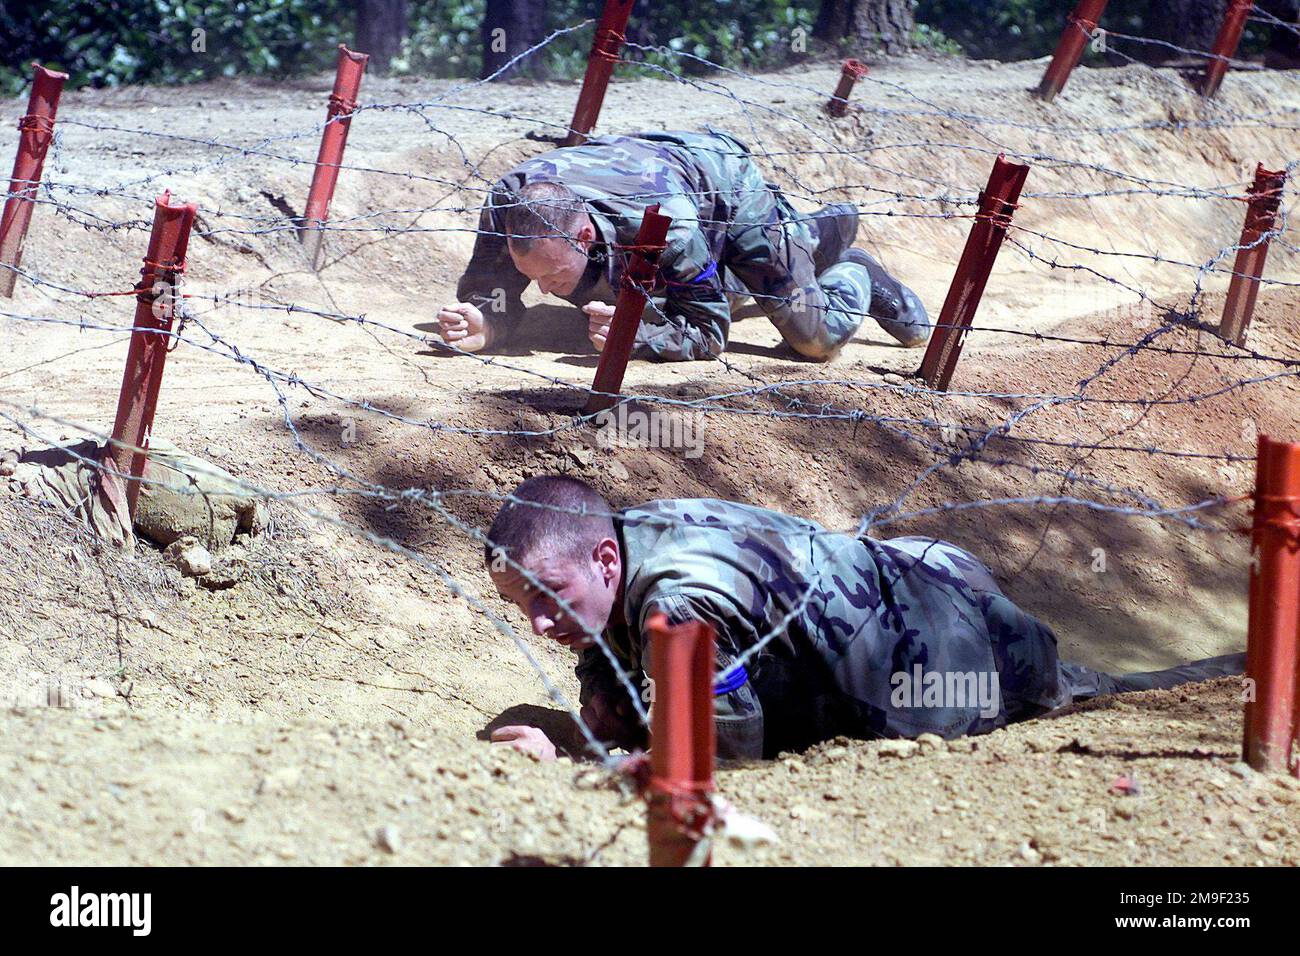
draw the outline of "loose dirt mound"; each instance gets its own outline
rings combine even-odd
[[[830,66],[692,87],[630,77],[612,86],[601,131],[722,126],[749,141],[800,206],[851,198],[868,212],[860,239],[938,310],[995,153],[1037,156],[1011,239],[990,282],[978,324],[1045,335],[972,334],[953,386],[968,397],[936,399],[904,385],[920,354],[888,346],[870,323],[835,364],[797,362],[763,318],[738,322],[726,364],[634,365],[627,389],[682,401],[709,398],[701,458],[666,449],[603,449],[570,424],[596,363],[575,312],[539,302],[525,337],[494,363],[442,356],[420,342],[438,305],[452,297],[487,183],[519,159],[547,148],[524,135],[568,117],[575,91],[567,84],[503,87],[369,80],[348,149],[346,169],[332,210],[331,265],[311,275],[283,214],[301,211],[328,83],[323,77],[286,91],[247,83],[72,93],[61,108],[62,140],[46,169],[58,204],[39,207],[24,263],[43,283],[22,282],[2,321],[9,352],[0,408],[51,440],[110,425],[125,347],[130,311],[130,298],[85,299],[67,290],[128,290],[146,243],[147,199],[167,185],[203,210],[189,262],[194,319],[168,363],[155,430],[244,480],[282,494],[236,588],[199,589],[145,549],[115,557],[30,500],[0,496],[0,654],[20,709],[3,716],[0,855],[14,862],[640,861],[639,811],[570,763],[545,768],[477,741],[489,725],[522,720],[563,728],[563,718],[518,650],[429,568],[389,551],[392,542],[432,560],[516,624],[480,574],[478,545],[403,489],[471,490],[440,501],[456,519],[481,528],[518,479],[558,469],[587,477],[619,505],[659,496],[715,495],[793,511],[841,529],[892,503],[912,517],[881,522],[873,533],[941,535],[985,557],[1017,600],[1057,628],[1065,657],[1114,670],[1146,669],[1244,646],[1247,510],[1241,502],[1203,508],[1195,526],[1149,513],[1249,492],[1253,445],[1256,430],[1294,438],[1298,388],[1291,366],[1246,357],[1186,323],[1155,338],[1159,351],[1056,341],[1051,336],[1132,344],[1190,305],[1215,322],[1231,259],[1200,271],[1237,237],[1255,161],[1277,169],[1293,158],[1300,78],[1277,73],[1234,74],[1216,102],[1203,104],[1171,73],[1138,68],[1080,72],[1050,108],[1028,96],[1040,66],[908,60],[882,64],[858,90],[865,110],[836,123],[816,111],[838,72]],[[719,782],[734,803],[776,825],[784,842],[756,858],[805,862],[1299,862],[1293,788],[1232,767],[1240,735],[1240,689],[1230,682],[1140,696],[899,760],[875,744],[837,742],[769,765],[728,769]],[[1300,295],[1286,284],[1263,293],[1249,344],[1262,355],[1295,356]],[[562,648],[532,650],[570,698],[576,689]],[[1039,402],[975,461],[961,456],[975,438]],[[1295,246],[1275,242],[1269,277],[1300,280]],[[374,847],[373,830],[393,823],[403,836],[396,855]],[[1144,791],[1136,798],[1108,794],[1114,777],[1135,771]],[[965,511],[942,505],[1005,498],[1033,500]],[[76,701],[81,713],[34,702]]]
[[[545,865],[634,864],[645,861],[644,806],[602,785],[601,775],[566,763],[543,765],[487,745],[471,745],[440,726],[397,720],[364,725],[305,720],[240,725],[142,713],[95,717],[42,707],[5,716],[5,778],[0,836],[5,862],[55,864],[356,864],[369,863]],[[1147,693],[1097,703],[1085,711],[931,748],[838,740],[775,762],[722,770],[717,781],[727,798],[772,825],[780,842],[748,851],[721,843],[714,854],[718,864],[1033,865],[1300,864],[1300,785],[1292,777],[1263,777],[1237,761],[1240,731],[1238,682],[1228,679],[1175,692]],[[1137,793],[1124,795],[1111,788],[1123,776],[1136,783]]]

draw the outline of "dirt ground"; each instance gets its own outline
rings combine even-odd
[[[843,529],[879,509],[874,535],[939,535],[981,555],[1016,600],[1056,629],[1064,658],[1115,671],[1150,669],[1245,647],[1248,504],[1234,500],[1195,511],[1195,522],[1113,511],[1176,508],[1250,492],[1253,463],[1210,456],[1253,456],[1256,431],[1296,438],[1300,395],[1296,361],[1300,268],[1292,231],[1274,243],[1246,354],[1187,323],[1153,339],[1165,351],[1124,349],[1187,308],[1216,325],[1232,257],[1202,269],[1237,238],[1256,161],[1277,169],[1294,160],[1300,75],[1234,72],[1215,101],[1204,104],[1172,70],[1080,70],[1050,107],[1029,96],[1043,65],[912,59],[882,61],[854,95],[862,109],[837,122],[816,109],[839,72],[831,65],[679,84],[631,68],[611,86],[599,131],[720,126],[748,141],[800,207],[849,198],[867,211],[859,238],[938,313],[994,155],[1034,157],[1016,224],[990,281],[976,324],[1043,336],[973,332],[947,398],[910,387],[921,353],[894,347],[872,324],[830,365],[799,361],[761,315],[737,322],[725,363],[633,364],[626,391],[704,404],[702,456],[671,449],[602,448],[571,422],[596,364],[581,315],[536,296],[525,335],[493,362],[444,355],[422,340],[466,261],[484,188],[569,118],[576,84],[492,85],[368,78],[339,183],[325,268],[313,274],[283,216],[302,212],[329,82],[324,76],[280,86],[245,82],[68,93],[46,179],[56,185],[36,213],[16,298],[1,307],[0,411],[32,429],[0,419],[0,445],[70,440],[111,427],[130,322],[131,298],[77,295],[130,289],[147,241],[148,199],[165,187],[201,208],[187,267],[194,319],[168,363],[154,432],[274,494],[271,528],[244,548],[238,585],[211,591],[180,575],[146,544],[125,558],[105,550],[63,517],[0,486],[0,860],[11,863],[643,863],[643,810],[582,761],[541,765],[483,742],[490,726],[532,721],[565,738],[568,720],[519,649],[464,594],[509,621],[565,696],[577,696],[568,652],[534,640],[480,572],[478,543],[405,489],[468,492],[437,499],[455,521],[485,528],[501,495],[529,475],[559,470],[591,479],[617,506],[664,496],[719,496],[782,509]],[[1241,682],[1223,681],[1108,700],[980,738],[925,749],[841,739],[771,763],[723,768],[718,787],[732,804],[772,825],[781,841],[755,850],[719,845],[718,863],[1300,864],[1300,788],[1240,765]],[[948,461],[974,438],[1038,403],[976,460]],[[956,510],[940,506],[1007,498],[1048,499]],[[1111,791],[1120,775],[1139,782],[1133,796]]]

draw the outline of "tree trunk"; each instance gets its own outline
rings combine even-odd
[[[913,8],[915,0],[822,0],[813,34],[817,38],[832,42],[848,39],[870,48],[881,49],[888,53],[903,52],[910,47],[915,24]]]
[[[357,26],[354,50],[371,55],[368,65],[369,72],[386,73],[391,65],[391,61],[400,54],[402,43],[408,33],[408,0],[356,0]]]
[[[503,67],[511,59],[544,39],[547,19],[546,0],[487,0],[481,31],[483,55],[482,77],[487,77]],[[526,76],[535,79],[544,79],[547,74],[542,51],[537,51],[500,75],[499,79]]]
[[[854,0],[822,0],[813,30],[813,36],[819,39],[831,42],[839,40],[847,35]]]
[[[1148,17],[1146,34],[1153,38],[1165,41],[1181,48],[1201,53],[1211,51],[1228,6],[1228,0],[1152,0]],[[1190,55],[1162,46],[1152,45],[1147,49],[1151,59],[1159,61],[1180,60]]]

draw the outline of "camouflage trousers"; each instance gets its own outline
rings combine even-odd
[[[740,158],[736,213],[727,231],[725,268],[749,293],[789,345],[803,355],[821,360],[832,358],[860,327],[871,302],[871,280],[865,267],[851,262],[837,263],[816,276],[813,255],[817,243],[809,216],[798,213],[778,188],[766,182],[756,164],[746,156]]]
[[[1068,686],[1073,699],[1077,700],[1102,695],[1168,688],[1191,682],[1201,682],[1225,676],[1236,676],[1245,673],[1246,656],[1243,652],[1199,660],[1157,671],[1122,674],[1110,674],[1093,670],[1079,665],[1062,662],[1060,668],[1064,684]]]
[[[817,276],[811,258],[816,245],[808,217],[800,215],[774,187],[765,183],[755,188],[769,194],[746,215],[745,223],[762,222],[764,226],[734,225],[728,233],[726,264],[719,271],[733,317],[752,297],[792,348],[804,355],[822,360],[832,358],[860,327],[871,300],[871,280],[865,268],[853,262],[838,263]],[[664,296],[654,296],[646,308],[645,321],[659,321],[667,306]]]

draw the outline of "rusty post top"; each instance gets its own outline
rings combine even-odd
[[[1028,169],[1030,164],[1007,159],[1005,153],[1000,152],[995,160],[995,165],[1007,167]]]
[[[162,272],[183,273],[191,228],[197,213],[197,203],[174,203],[169,189],[165,190],[155,201],[155,217],[149,245],[141,272],[143,280]]]
[[[849,76],[856,80],[869,73],[869,66],[864,62],[854,58],[843,60],[842,71],[844,75]]]
[[[1255,173],[1255,180],[1248,189],[1253,194],[1261,191],[1272,192],[1279,190],[1283,187],[1287,177],[1287,170],[1270,170],[1265,168],[1262,163],[1258,163]]]
[[[345,44],[340,43],[338,46],[340,57],[344,57],[354,62],[365,65],[370,57],[369,54],[349,50]]]
[[[1018,201],[1020,191],[1027,177],[1031,164],[1007,160],[1003,154],[999,154],[995,161],[989,183],[996,192],[1002,192],[998,187],[1006,183],[1006,192],[1012,196],[1009,201],[1014,203]]]
[[[1019,205],[1019,195],[1027,178],[1030,167],[1028,163],[1019,163],[1007,160],[1004,154],[999,154],[995,161],[988,183],[978,194],[982,213],[986,206],[1002,205],[1012,207],[1002,213],[1007,217]],[[1002,225],[1009,225],[1009,219]],[[982,215],[977,215],[976,220],[980,219]]]
[[[1300,466],[1300,442],[1291,442],[1284,439],[1277,439],[1260,431],[1257,436],[1257,453],[1261,459],[1269,455],[1292,457],[1295,462]],[[1298,467],[1294,474],[1287,472],[1292,484],[1300,490],[1300,467]]]
[[[655,203],[645,209],[634,244],[630,248],[626,246],[621,247],[629,250],[635,257],[639,256],[647,265],[652,267],[666,246],[667,233],[672,223],[672,218],[660,212],[661,204]],[[636,266],[636,258],[633,258],[631,265]]]
[[[56,71],[46,67],[33,60],[30,65],[37,76],[47,79],[52,80],[66,81],[69,77],[68,73]]]
[[[193,202],[185,203],[173,203],[170,189],[165,189],[155,200],[156,207],[168,212],[186,212],[197,213],[197,203]]]

